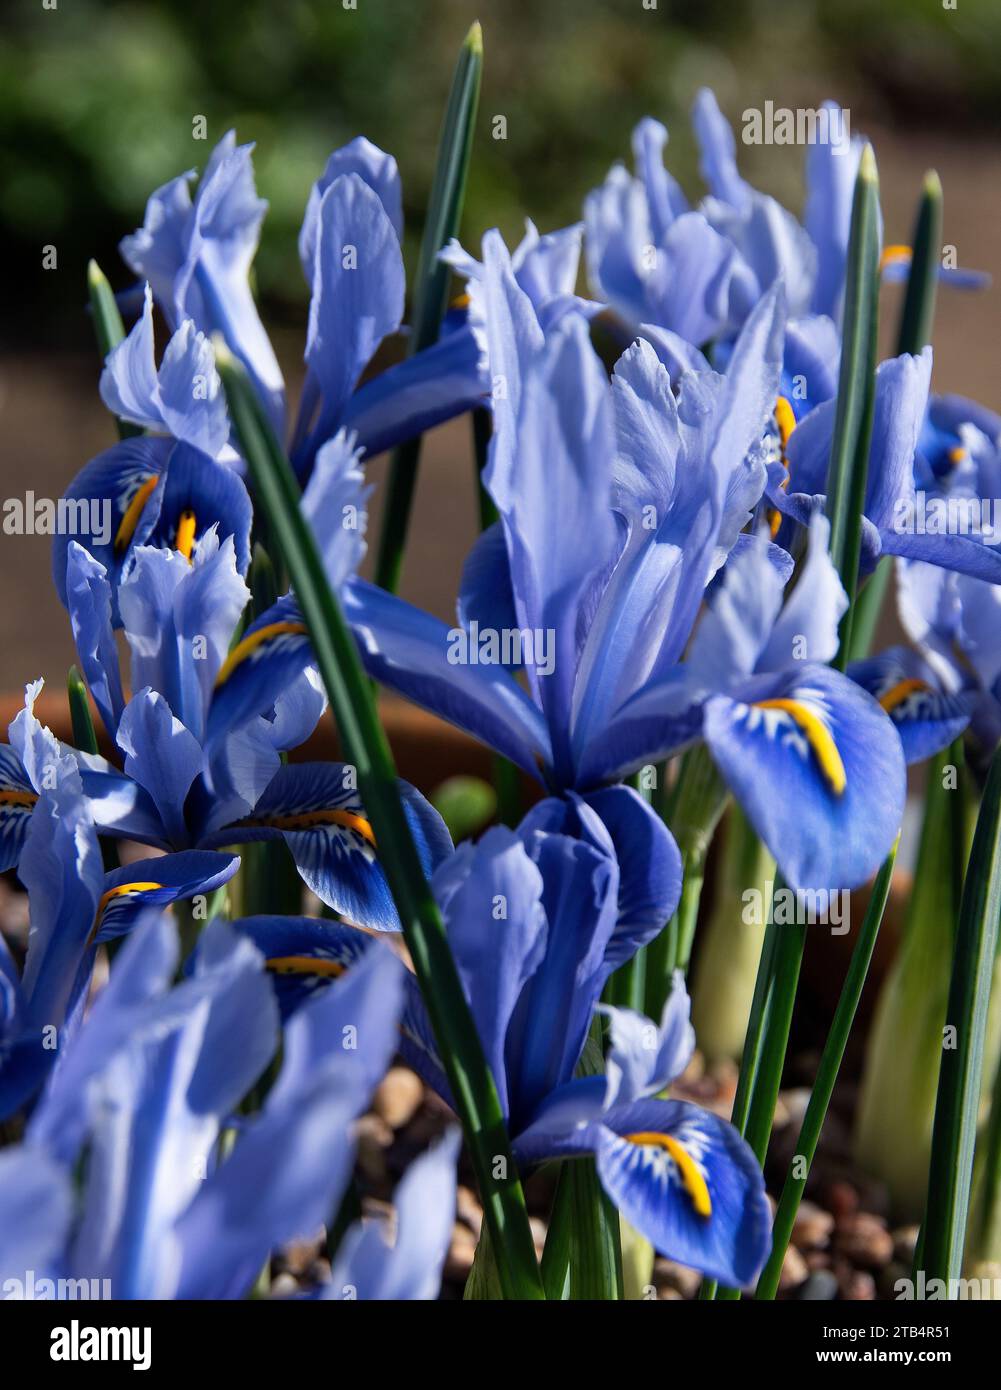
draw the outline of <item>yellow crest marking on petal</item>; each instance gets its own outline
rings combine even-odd
[[[234,670],[262,644],[272,639],[285,634],[305,634],[307,630],[303,623],[295,622],[280,622],[264,626],[243,639],[234,647],[221,667],[214,685],[218,688],[227,680]]]
[[[196,535],[196,517],[194,511],[186,508],[181,514],[178,523],[175,544],[176,550],[191,563],[193,547]]]
[[[821,719],[802,702],[787,698],[776,698],[754,703],[754,708],[779,710],[787,713],[805,736],[826,780],[835,795],[840,796],[845,790],[847,778],[843,762],[833,737]]]
[[[87,944],[92,944],[97,934],[106,910],[110,903],[117,898],[127,896],[137,896],[149,891],[157,890],[163,887],[161,883],[149,881],[134,881],[117,886],[105,892],[99,900],[94,922]]]
[[[449,307],[453,310],[459,310],[468,308],[470,301],[470,297],[468,292],[458,294],[451,299]]]
[[[947,456],[949,464],[953,467],[955,467],[962,463],[967,456],[967,451],[965,447],[957,446],[949,450]]]
[[[344,973],[347,967],[336,961],[322,957],[300,956],[286,956],[266,959],[265,963],[266,969],[273,973],[284,975],[313,975],[336,978]]]
[[[915,692],[929,690],[930,688],[926,682],[917,678],[905,678],[894,685],[878,698],[878,702],[885,712],[889,713],[905,701]]]
[[[880,258],[879,271],[881,272],[891,265],[896,264],[908,264],[912,258],[912,248],[904,244],[890,244],[884,248]]]
[[[234,823],[238,826],[247,828],[264,827],[293,831],[309,830],[332,824],[341,826],[354,830],[375,847],[375,836],[369,821],[356,813],[338,809],[319,809],[302,813],[254,818],[246,818]]]
[[[781,485],[782,490],[787,490],[789,482],[789,466],[786,451],[789,439],[796,426],[796,418],[788,399],[783,396],[778,396],[774,409],[774,416],[779,434],[780,450],[780,461],[786,473]],[[782,515],[776,508],[771,508],[768,514],[769,525],[771,537],[774,539],[781,527]]]
[[[664,1149],[675,1162],[684,1187],[697,1214],[708,1219],[712,1213],[712,1203],[706,1182],[700,1169],[682,1143],[673,1136],[658,1132],[642,1131],[623,1136],[627,1142],[642,1146],[654,1146]]]
[[[38,802],[38,794],[28,791],[11,789],[9,790],[0,790],[0,804],[16,805],[27,807],[32,807]]]
[[[146,503],[159,482],[159,474],[146,476],[134,495],[122,517],[114,542],[115,551],[120,553],[126,549],[131,541]]]
[[[774,414],[779,433],[780,441],[783,453],[783,462],[786,448],[790,437],[796,426],[796,420],[794,412],[787,398],[780,395],[775,402]]]

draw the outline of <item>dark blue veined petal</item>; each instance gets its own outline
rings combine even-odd
[[[106,874],[93,925],[92,943],[96,944],[129,932],[140,913],[151,905],[164,905],[213,892],[231,879],[240,865],[239,857],[199,850],[191,850],[133,862]]]
[[[657,762],[681,749],[701,735],[704,701],[709,692],[694,681],[685,666],[678,666],[665,679],[653,681],[644,686],[613,714],[606,727],[587,742],[578,759],[577,782],[580,787],[593,787],[623,779],[645,765]]]
[[[159,513],[162,477],[175,446],[173,439],[140,437],[124,440],[95,457],[80,471],[68,488],[64,497],[75,509],[74,526],[57,534],[53,543],[53,579],[61,601],[66,604],[67,552],[72,539],[82,545],[107,571],[114,590],[124,562],[132,545],[144,543],[154,526]]]
[[[503,666],[483,663],[462,628],[452,628],[393,595],[358,579],[346,585],[341,599],[368,673],[385,685],[474,735],[534,776],[551,763],[549,736],[541,713]]]
[[[878,703],[846,677],[825,667],[805,663],[800,671],[755,679],[741,693],[741,697],[715,696],[705,706],[704,735],[713,757],[761,839],[766,843],[792,889],[849,889],[866,881],[877,869],[891,847],[901,824],[906,780],[903,752],[895,728]]]
[[[325,988],[354,966],[373,945],[372,939],[354,927],[328,920],[304,917],[261,916],[238,919],[232,922],[233,929],[249,938],[263,955],[284,1022],[317,991]]]
[[[115,735],[124,704],[118,653],[113,630],[113,595],[106,569],[76,542],[72,541],[68,548],[66,579],[66,601],[81,669],[105,727],[111,737]]]
[[[595,1125],[594,1148],[600,1182],[621,1213],[660,1253],[730,1287],[746,1287],[757,1276],[770,1250],[771,1216],[761,1171],[752,1151],[731,1125],[709,1112],[685,1102],[650,1100],[611,1110]]]
[[[189,445],[179,443],[174,446],[170,457],[159,510],[155,525],[141,543],[180,551],[189,559],[196,557],[203,538],[215,526],[220,543],[233,536],[237,566],[241,575],[246,574],[250,560],[250,533],[252,521],[252,507],[246,486],[234,470],[215,461]]]
[[[304,763],[281,767],[249,815],[233,824],[215,829],[207,843],[220,844],[284,837],[304,881],[326,905],[360,926],[380,930],[400,930],[399,918],[378,855],[375,837],[356,788],[356,770],[341,763]],[[429,875],[452,853],[451,839],[440,816],[415,788],[402,781],[398,783],[406,814],[425,873]]]
[[[383,339],[400,327],[404,305],[404,272],[399,239],[378,195],[357,173],[340,174],[322,193],[317,211],[306,362],[320,389],[322,400],[315,433],[318,440],[327,439],[341,422],[342,411],[361,374]]]
[[[299,679],[306,668],[315,664],[305,624],[294,597],[290,594],[280,599],[249,626],[240,641],[234,646],[217,674],[207,716],[206,733],[207,744],[213,745],[257,716],[269,712],[281,695]]]
[[[422,994],[414,976],[408,972],[404,984],[404,1003],[400,1021],[399,1050],[402,1058],[453,1110],[457,1109],[444,1068]]]
[[[847,674],[876,699],[897,728],[908,764],[922,761],[949,745],[968,725],[977,698],[973,692],[947,692],[942,690],[931,669],[916,653],[905,647],[893,647],[871,658],[853,663],[848,668]]]
[[[0,744],[0,873],[17,866],[28,826],[39,795],[30,783],[17,752],[7,744]]]

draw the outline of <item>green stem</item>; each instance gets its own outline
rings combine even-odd
[[[927,1207],[923,1231],[923,1264],[927,1277],[947,1280],[961,1275],[981,1085],[988,1012],[1001,913],[1001,749],[994,755],[977,822],[962,898],[946,1018],[946,1040],[955,1039],[955,1046],[944,1046],[940,1068],[929,1170]]]
[[[463,1126],[477,1178],[506,1298],[542,1298],[543,1292],[524,1198],[493,1079],[457,971],[438,908],[428,885],[401,802],[395,766],[357,650],[337,596],[330,589],[313,532],[300,511],[300,487],[243,368],[221,341],[215,353],[233,424],[252,479],[259,505],[269,517],[278,549],[294,587],[347,756],[356,769],[360,794],[370,821],[438,1047]]]
[[[755,1297],[760,1300],[775,1298],[788,1244],[828,1109],[871,960],[890,889],[899,837],[874,883],[866,914],[858,935],[833,1019],[818,1067],[817,1074],[797,1140],[794,1158],[785,1181],[774,1221],[772,1251],[758,1284]]]
[[[415,307],[408,349],[413,354],[434,344],[446,310],[450,269],[439,260],[439,253],[451,238],[458,235],[478,104],[483,57],[481,28],[475,22],[469,31],[459,56],[442,128],[435,172],[417,270]],[[421,449],[421,435],[402,443],[391,459],[383,524],[376,565],[375,583],[393,592],[398,590]]]

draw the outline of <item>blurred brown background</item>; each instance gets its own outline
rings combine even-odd
[[[686,112],[699,85],[711,84],[735,126],[748,106],[814,106],[830,95],[851,109],[852,128],[873,138],[880,167],[887,242],[908,241],[922,172],[936,166],[945,187],[945,241],[956,245],[961,264],[992,271],[996,285],[983,294],[941,293],[935,335],[935,389],[965,393],[1001,410],[995,346],[1001,307],[1001,111],[1001,7],[993,0],[960,0],[954,11],[935,1],[660,0],[652,11],[639,0],[364,0],[353,11],[332,0],[94,3],[66,1],[53,12],[31,4],[8,18],[0,44],[0,201],[5,307],[0,333],[0,433],[5,497],[58,496],[81,465],[115,438],[96,393],[98,366],[83,305],[85,261],[96,254],[117,289],[130,283],[114,247],[141,220],[147,193],[187,167],[203,165],[210,144],[191,140],[192,118],[206,115],[211,143],[234,124],[241,139],[257,139],[258,189],[272,203],[257,267],[262,313],[274,335],[294,404],[299,386],[306,299],[294,243],[308,190],[330,149],[361,132],[396,155],[404,179],[408,269],[413,270],[441,113],[458,45],[474,17],[484,23],[485,75],[463,236],[471,247],[491,224],[515,239],[527,214],[544,230],[578,219],[583,198],[616,158],[628,157],[630,130],[643,114],[657,115],[671,128],[668,162],[693,197],[700,193]],[[469,421],[460,419],[427,438],[405,573],[405,596],[450,618],[461,564],[475,529]],[[16,689],[38,674],[60,686],[73,655],[68,627],[51,585],[47,538],[0,535],[0,690]],[[798,212],[802,209],[802,148],[741,148],[742,172]],[[884,325],[890,342],[901,296],[896,286],[884,291]],[[491,117],[507,116],[508,140],[491,139]],[[58,248],[58,270],[42,271],[42,246]],[[385,459],[369,469],[379,485]]]

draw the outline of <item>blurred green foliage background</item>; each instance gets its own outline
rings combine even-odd
[[[655,0],[569,0],[361,0],[348,9],[343,0],[54,0],[7,6],[0,44],[0,217],[8,264],[38,265],[42,244],[56,244],[62,270],[82,267],[95,254],[119,287],[128,281],[114,249],[120,236],[138,224],[150,189],[186,168],[203,166],[210,145],[229,127],[257,143],[258,190],[272,202],[256,272],[274,321],[300,316],[305,293],[294,246],[305,198],[330,149],[361,132],[394,153],[402,169],[411,257],[433,168],[437,130],[457,48],[474,17],[483,22],[486,58],[480,125],[466,212],[466,236],[472,241],[494,223],[514,235],[528,211],[543,230],[578,218],[582,197],[616,158],[626,156],[632,124],[648,111],[670,124],[672,169],[694,188],[695,160],[685,117],[697,86],[710,82],[733,120],[749,105],[813,106],[830,94],[851,107],[856,129],[866,117],[918,126],[948,120],[950,130],[997,130],[1001,84],[1001,0],[886,0]],[[67,304],[65,277],[9,276],[5,333],[40,343],[57,327],[72,344],[88,332],[75,304]],[[802,151],[763,149],[741,153],[748,177],[799,207]],[[192,140],[192,121],[199,114],[208,121],[208,142]],[[492,139],[492,117],[507,117],[507,140]]]

